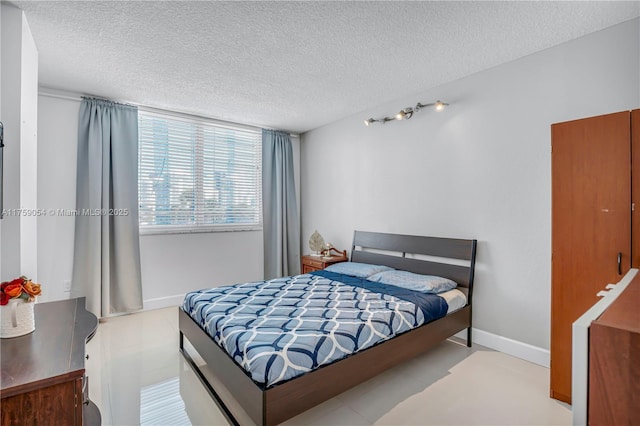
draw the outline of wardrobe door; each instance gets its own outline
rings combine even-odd
[[[632,267],[636,268],[640,268],[640,109],[631,112],[631,124],[632,156],[632,200],[634,207],[632,213]]]
[[[631,227],[630,218],[631,196],[630,120],[628,111],[552,125],[552,265],[551,356],[550,397],[571,403],[571,367],[572,323],[599,299],[595,294],[604,288],[607,283],[616,283],[628,270],[630,265]]]

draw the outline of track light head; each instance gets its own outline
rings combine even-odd
[[[410,119],[412,116],[414,112],[415,111],[411,108],[406,108],[402,110],[395,116],[396,121],[397,120]]]
[[[435,110],[438,111],[438,112],[443,110],[448,104],[440,101],[439,99],[435,104]]]

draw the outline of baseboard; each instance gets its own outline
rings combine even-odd
[[[502,352],[515,357],[520,358],[538,365],[549,368],[550,364],[550,354],[549,350],[535,346],[478,329],[472,327],[472,340],[473,342],[491,349]],[[466,340],[466,329],[455,336]]]
[[[176,295],[164,297],[145,300],[143,302],[143,311],[165,308],[168,307],[181,306],[183,302],[185,294],[180,294]]]

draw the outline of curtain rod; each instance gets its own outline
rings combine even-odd
[[[187,112],[171,110],[150,106],[132,102],[112,101],[118,103],[122,103],[136,106],[141,109],[152,112],[159,112],[176,115],[182,115],[202,119],[212,120],[227,124],[244,126],[262,130],[263,127],[255,125],[249,124],[232,122],[216,118]],[[48,88],[43,86],[39,86],[37,94],[53,98],[81,102],[83,97],[98,98],[107,100],[111,100],[92,95],[68,95],[57,93],[58,89]],[[300,137],[299,133],[290,132],[286,131],[293,136]],[[266,129],[271,130],[282,131],[284,130],[264,127]]]

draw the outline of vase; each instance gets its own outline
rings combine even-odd
[[[10,299],[7,305],[0,306],[0,338],[9,338],[21,336],[31,333],[35,330],[35,323],[34,308],[35,302],[29,302],[24,299]]]

